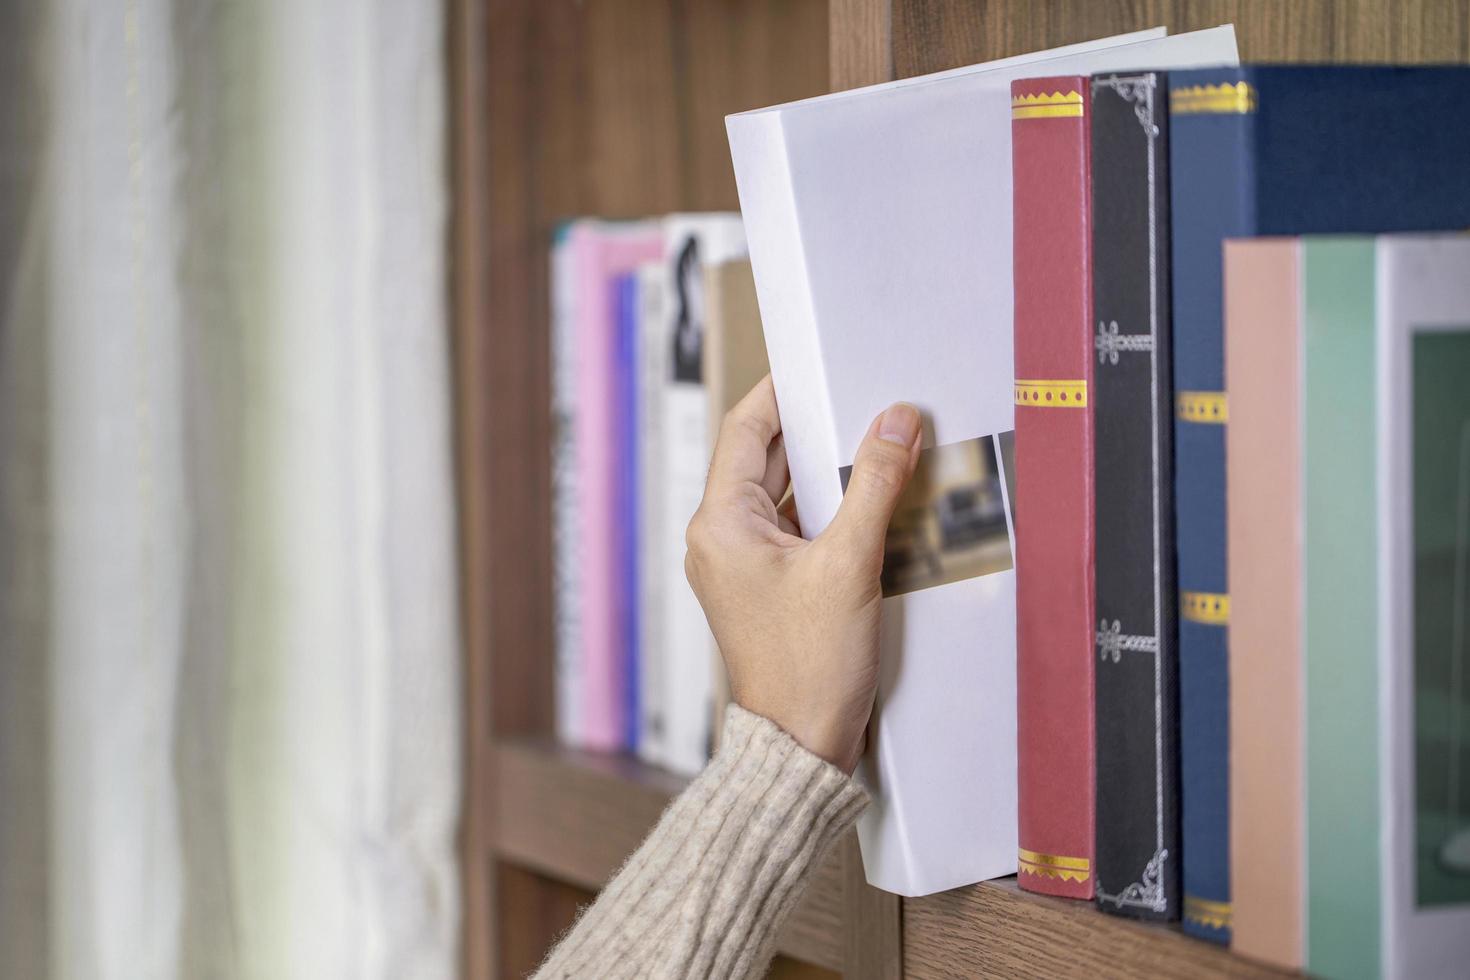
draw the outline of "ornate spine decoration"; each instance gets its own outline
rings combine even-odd
[[[1066,93],[1056,92],[1049,94],[1020,95],[1012,98],[1012,120],[1069,117],[1080,117],[1084,115],[1084,102],[1081,94],[1075,90]]]
[[[1256,89],[1245,81],[1233,83],[1181,87],[1170,93],[1170,111],[1172,115],[1220,114],[1247,114],[1255,112],[1258,106]]]

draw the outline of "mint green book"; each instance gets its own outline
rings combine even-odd
[[[1470,239],[1452,236],[1302,238],[1302,397],[1304,568],[1305,882],[1307,972],[1332,978],[1463,977],[1470,974],[1470,605]]]

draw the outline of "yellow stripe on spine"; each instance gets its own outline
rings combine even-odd
[[[1090,860],[1086,858],[1044,854],[1022,848],[1018,850],[1020,872],[1032,874],[1041,877],[1055,878],[1082,883],[1090,878]]]
[[[1018,852],[1019,860],[1033,864],[1086,871],[1090,869],[1090,860],[1086,858],[1058,855],[1051,855],[1020,848]]]
[[[1233,915],[1231,903],[1208,900],[1185,894],[1183,905],[1183,917],[1211,928],[1222,929],[1231,928]]]
[[[1246,114],[1255,112],[1258,104],[1256,90],[1245,81],[1239,83],[1182,87],[1169,93],[1171,115],[1216,114]]]
[[[1081,94],[1075,90],[1064,93],[1058,92],[1015,96],[1012,100],[1012,114],[1014,120],[1067,117],[1081,117],[1084,113],[1084,102]]]
[[[1087,384],[1085,380],[1017,380],[1014,384],[1014,404],[1035,407],[1068,408],[1084,408],[1087,403]]]
[[[1181,391],[1176,394],[1176,417],[1183,421],[1206,424],[1223,424],[1228,421],[1228,404],[1225,392],[1189,391]]]
[[[1228,625],[1230,604],[1228,594],[1196,592],[1180,592],[1181,617],[1188,621],[1209,625]]]

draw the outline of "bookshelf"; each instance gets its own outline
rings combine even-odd
[[[683,781],[634,761],[566,750],[552,741],[548,286],[547,254],[554,222],[571,215],[630,216],[737,207],[722,118],[727,112],[1161,24],[1179,32],[1233,20],[1246,60],[1470,61],[1470,0],[1301,0],[1046,0],[450,0],[451,120],[453,132],[453,301],[465,694],[465,784],[462,821],[464,973],[474,979],[522,976],[646,833]],[[854,839],[835,847],[781,937],[776,976],[918,977],[1162,973],[1173,976],[1264,977],[1278,974],[1170,928],[1130,923],[1077,903],[1024,894],[1008,879],[905,902],[866,886]]]

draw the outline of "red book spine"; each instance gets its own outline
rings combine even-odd
[[[1018,649],[1019,885],[1027,890],[1088,900],[1094,896],[1095,739],[1094,710],[1092,320],[1088,77],[1068,76],[1017,81],[1012,84],[1015,307],[1015,502]]]

